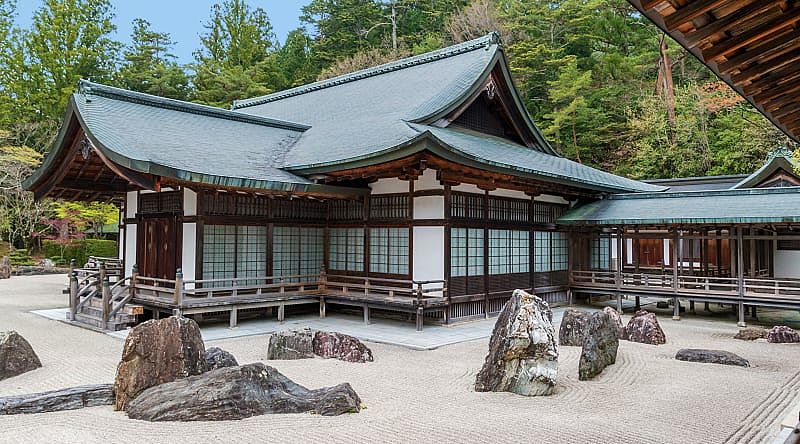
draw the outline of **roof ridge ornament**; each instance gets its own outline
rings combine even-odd
[[[764,162],[768,162],[778,157],[783,157],[787,159],[792,162],[794,162],[793,157],[793,151],[784,145],[772,150],[768,153]]]

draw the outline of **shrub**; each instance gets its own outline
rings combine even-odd
[[[80,267],[86,264],[89,256],[106,257],[117,257],[117,242],[112,240],[96,239],[83,239],[73,241],[63,247],[63,257],[62,254],[62,247],[57,241],[51,240],[44,240],[42,243],[43,255],[50,258],[57,263],[69,264],[70,260],[74,259],[77,266]]]
[[[28,249],[17,249],[9,253],[9,257],[10,265],[15,266],[29,266],[34,265],[33,259],[28,253]]]

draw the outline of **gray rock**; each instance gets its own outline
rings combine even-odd
[[[588,380],[593,378],[602,372],[606,367],[615,363],[619,344],[618,333],[618,327],[615,321],[608,313],[602,312],[595,312],[589,318],[588,326],[579,361],[579,380]]]
[[[326,416],[360,412],[361,400],[349,384],[345,383],[329,388],[310,390],[293,382],[273,368],[260,363],[242,366],[222,368],[198,375],[153,387],[143,392],[129,405],[127,412],[130,418],[151,421],[207,421],[232,420],[273,413],[297,413],[312,412]]]
[[[206,372],[205,349],[198,325],[191,319],[173,316],[165,319],[148,321],[133,328],[126,339],[121,360],[118,366],[114,386],[116,399],[115,410],[125,410],[129,403],[147,388]]]
[[[314,334],[313,343],[313,353],[324,358],[334,358],[348,362],[357,362],[361,363],[368,362],[372,362],[373,358],[371,350],[355,337],[335,332],[326,332],[318,331]]]
[[[638,310],[629,321],[625,329],[625,337],[628,341],[656,345],[661,345],[666,343],[666,337],[658,322],[655,314],[644,310]]]
[[[730,352],[721,350],[695,349],[680,349],[676,354],[675,358],[682,361],[719,364],[745,367],[749,367],[749,362],[740,356]]]
[[[0,260],[0,279],[8,279],[12,276],[12,271],[10,263],[10,258],[7,256],[3,256]]]
[[[41,362],[31,346],[21,335],[14,331],[7,331],[5,332],[0,332],[0,380],[6,379],[42,367]]]
[[[614,308],[610,307],[604,307],[603,312],[609,315],[617,327],[618,331],[618,339],[625,339],[625,327],[622,320],[621,315]]]
[[[0,398],[0,415],[6,415],[53,412],[114,404],[115,399],[112,384],[99,384],[82,386],[47,392],[25,395],[4,397]]]
[[[208,370],[213,370],[219,368],[232,367],[240,365],[231,353],[217,347],[213,347],[206,350],[204,358],[205,359]]]
[[[475,390],[479,392],[494,391],[506,391],[528,396],[551,395],[556,383],[558,367],[558,353],[555,332],[552,322],[552,311],[544,300],[520,290],[515,290],[498,317],[489,344],[489,350],[482,368],[476,378]]]
[[[590,315],[588,312],[571,309],[564,312],[559,331],[559,345],[566,346],[582,346],[586,334]]]
[[[267,360],[288,360],[314,358],[314,351],[313,342],[314,334],[309,328],[301,330],[280,332],[272,334],[269,341],[267,356]]]
[[[795,343],[800,342],[800,333],[793,329],[787,326],[775,326],[768,332],[766,337],[768,342],[773,343]]]
[[[750,341],[759,339],[766,338],[768,333],[768,330],[760,328],[741,328],[734,337],[735,339],[746,340]]]

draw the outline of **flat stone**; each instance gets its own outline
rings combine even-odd
[[[0,332],[0,380],[16,376],[36,369],[42,367],[41,362],[31,346],[26,339],[14,331],[8,331],[4,332]]]
[[[357,362],[361,363],[373,361],[372,351],[356,338],[342,333],[317,331],[314,335],[313,342],[313,353],[324,358],[334,358],[348,362]]]
[[[602,372],[606,367],[615,363],[619,344],[618,333],[618,327],[615,320],[606,312],[596,312],[589,316],[589,320],[580,358],[579,361],[579,380],[588,380],[593,378]]]
[[[99,384],[82,386],[40,393],[17,396],[0,397],[0,415],[7,415],[37,413],[44,413],[67,410],[72,410],[87,407],[110,405],[114,404],[115,399],[113,391],[113,384]]]
[[[205,348],[198,325],[192,319],[174,316],[164,319],[147,321],[133,328],[128,335],[123,349],[122,358],[118,366],[114,386],[116,398],[115,410],[125,410],[129,403],[145,390],[151,387],[206,372]]]
[[[208,370],[220,368],[237,366],[239,365],[235,357],[230,353],[218,347],[211,347],[205,351],[204,357]]]
[[[552,394],[556,381],[558,366],[558,352],[554,328],[552,324],[552,312],[547,303],[538,297],[516,289],[511,298],[504,306],[496,322],[489,344],[489,350],[482,368],[476,377],[475,390],[479,392],[494,391],[506,391],[528,396],[539,396]]]
[[[590,315],[588,312],[571,309],[564,312],[560,326],[559,333],[559,345],[566,346],[582,346],[587,332],[588,324]]]
[[[625,329],[625,339],[632,342],[636,342],[654,345],[661,345],[666,343],[666,337],[658,322],[656,315],[645,310],[638,310],[629,321]]]
[[[740,356],[730,352],[721,350],[695,349],[680,349],[676,354],[675,358],[682,361],[719,364],[745,367],[749,367],[749,362]]]
[[[734,337],[735,339],[746,340],[750,341],[767,337],[768,330],[760,328],[744,328],[740,329]]]
[[[787,326],[774,326],[768,333],[766,337],[768,342],[773,343],[795,343],[800,342],[800,333],[793,329]]]
[[[272,334],[269,341],[267,356],[267,360],[284,360],[305,359],[314,357],[314,349],[313,342],[314,334],[310,329],[306,328],[307,329],[280,332]]]
[[[130,418],[149,421],[209,421],[232,420],[273,413],[299,413],[312,412],[325,416],[359,412],[361,407],[361,400],[349,384],[345,383],[333,387],[310,390],[292,381],[273,368],[260,363],[222,368],[198,375],[153,387],[141,393],[129,406],[127,412]]]

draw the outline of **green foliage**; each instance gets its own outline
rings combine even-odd
[[[28,253],[28,249],[17,249],[9,252],[9,259],[10,265],[15,266],[30,266],[34,265],[33,259]]]
[[[100,239],[84,239],[73,241],[63,247],[57,241],[51,240],[44,240],[42,243],[42,254],[60,264],[69,264],[70,260],[74,259],[77,266],[83,266],[87,261],[89,256],[104,257],[116,257],[118,253],[117,241]]]

